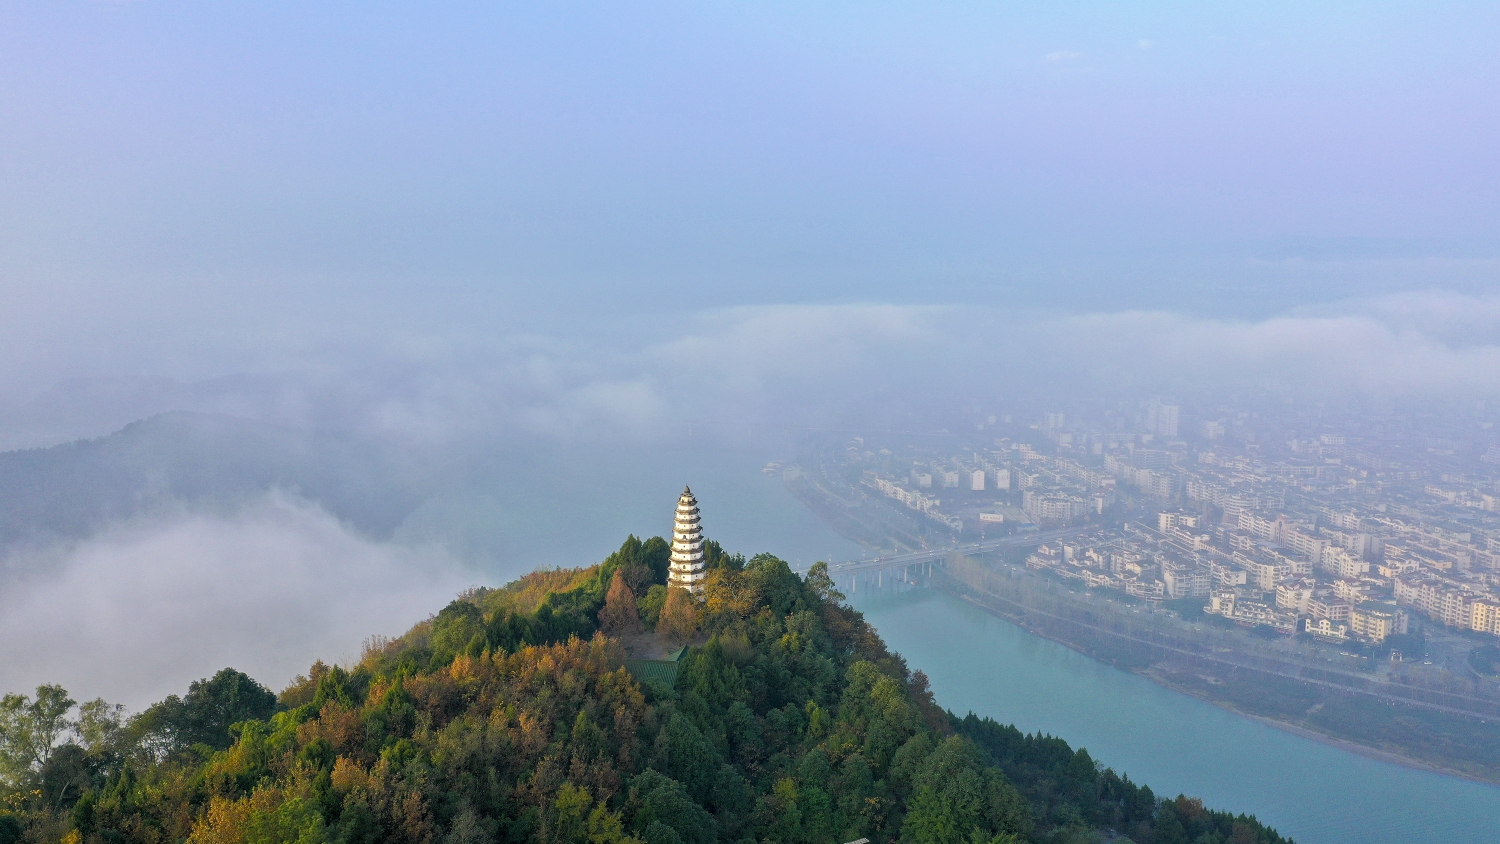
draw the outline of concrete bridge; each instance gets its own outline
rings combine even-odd
[[[973,543],[863,559],[829,563],[829,575],[840,588],[848,587],[851,594],[856,591],[861,580],[881,588],[885,577],[888,573],[895,582],[913,583],[914,578],[930,576],[934,563],[941,563],[951,554],[975,554],[1012,548],[1032,546],[1085,533],[1098,526],[1080,526],[1053,530],[1020,534]],[[807,566],[797,566],[798,573],[805,574]]]

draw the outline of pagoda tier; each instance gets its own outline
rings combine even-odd
[[[690,489],[685,487],[676,508],[670,559],[669,586],[685,587],[696,592],[701,587],[701,582],[706,574],[703,550],[703,543],[697,502]]]

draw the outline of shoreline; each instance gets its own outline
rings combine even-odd
[[[1129,672],[1149,680],[1160,686],[1210,704],[1239,716],[1265,724],[1274,728],[1364,757],[1408,768],[1488,785],[1500,787],[1500,779],[1490,779],[1391,751],[1373,747],[1333,736],[1290,722],[1246,711],[1230,704],[1167,681],[1150,669]],[[1068,642],[1056,642],[1068,647]],[[1069,646],[1073,651],[1083,652]]]
[[[963,601],[994,617],[1016,626],[1028,634],[1066,647],[1097,662],[1127,671],[1162,687],[1207,703],[1229,712],[1295,735],[1371,759],[1412,769],[1496,787],[1500,787],[1500,778],[1486,778],[1431,762],[1329,735],[1297,724],[1245,711],[1228,703],[1169,682],[1151,667],[1138,670],[1121,668],[1099,658],[1069,641],[1045,635],[1005,615],[973,596],[935,586],[939,591]]]

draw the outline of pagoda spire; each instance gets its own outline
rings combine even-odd
[[[684,587],[696,592],[701,588],[701,581],[706,575],[698,505],[689,487],[685,487],[676,505],[670,561],[668,587]]]

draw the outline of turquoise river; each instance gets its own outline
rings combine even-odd
[[[1089,750],[1095,759],[1164,795],[1189,794],[1216,808],[1253,814],[1302,844],[1459,844],[1500,841],[1500,788],[1370,759],[1251,720],[1091,659],[992,616],[942,592],[917,590],[900,594],[860,595],[856,603],[893,649],[930,676],[939,703],[961,714],[970,710],[1031,731],[1050,733]],[[705,531],[732,551],[770,551],[794,562],[859,557],[861,550],[829,529],[787,492],[777,478],[760,473],[761,460],[749,455],[665,450],[582,461],[534,454],[532,466],[508,466],[531,482],[522,488],[489,480],[455,491],[449,504],[408,526],[414,534],[463,536],[475,553],[507,561],[493,572],[502,581],[561,556],[581,562],[603,558],[627,532],[649,535],[670,530],[670,507],[687,478],[703,504]],[[567,498],[576,506],[570,513],[540,504]]]
[[[1051,733],[1088,749],[1095,759],[1164,795],[1183,793],[1200,797],[1212,807],[1254,814],[1301,844],[1448,844],[1500,841],[1500,788],[1382,762],[1279,730],[1169,689],[1036,636],[935,589],[861,599],[857,604],[888,644],[929,675],[939,703],[952,710],[987,715],[1026,731]]]

